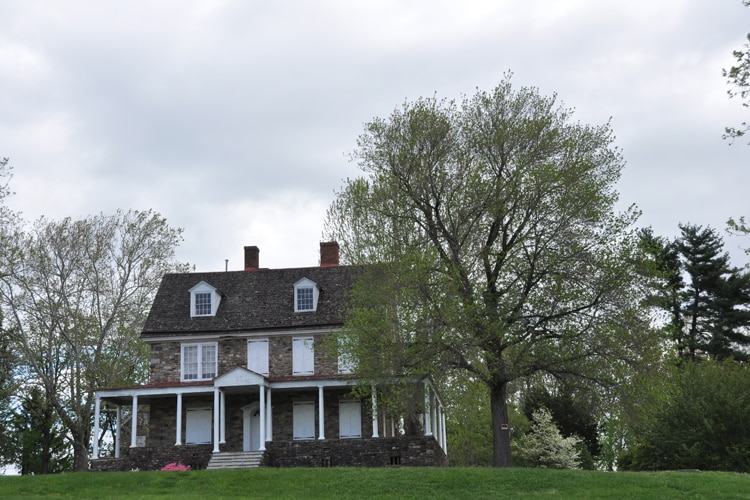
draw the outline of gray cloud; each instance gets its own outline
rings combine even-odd
[[[641,222],[662,234],[675,234],[680,220],[722,227],[726,218],[749,212],[744,192],[750,178],[746,168],[748,149],[742,143],[729,146],[720,138],[724,125],[742,122],[747,111],[727,97],[720,69],[731,64],[731,51],[743,43],[750,13],[740,2],[668,1],[527,1],[363,2],[157,1],[113,2],[69,1],[62,4],[21,0],[5,2],[0,20],[0,155],[9,156],[15,168],[13,207],[22,210],[27,218],[78,216],[121,208],[156,209],[186,232],[180,256],[204,270],[241,266],[243,244],[259,244],[263,266],[315,265],[325,209],[343,178],[359,174],[344,154],[353,149],[364,122],[386,114],[405,101],[432,94],[452,99],[494,86],[509,69],[517,85],[536,85],[544,93],[556,92],[582,122],[601,123],[611,120],[628,164],[619,186],[623,204],[637,203],[644,212]]]

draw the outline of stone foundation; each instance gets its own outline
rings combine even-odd
[[[345,439],[271,442],[266,444],[267,449],[265,465],[273,467],[313,467],[350,466],[373,467],[396,466],[447,466],[447,457],[433,437],[396,437],[394,438]]]
[[[370,467],[403,466],[446,466],[448,462],[446,456],[433,437],[397,437],[393,438],[343,439],[297,441],[277,441],[265,443],[267,448],[263,465],[271,467],[316,467],[347,466]],[[190,466],[192,470],[205,469],[212,455],[212,445],[192,445],[188,446],[174,446],[131,448],[120,458],[104,458],[91,461],[90,471],[107,472],[139,470],[159,470],[169,463],[178,462]]]
[[[185,446],[143,447],[127,449],[120,458],[104,458],[91,461],[90,471],[107,472],[139,470],[159,470],[169,463],[176,462],[191,466],[191,470],[206,469],[212,453],[212,445],[191,445]]]

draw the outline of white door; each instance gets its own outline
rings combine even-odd
[[[186,444],[199,444],[212,443],[211,430],[212,410],[209,408],[188,408],[186,411]]]
[[[243,408],[243,451],[258,451],[260,448],[260,413],[258,404],[254,403]]]

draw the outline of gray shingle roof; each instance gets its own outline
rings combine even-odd
[[[347,266],[281,269],[263,269],[252,271],[166,274],[156,295],[142,332],[144,338],[175,334],[232,332],[287,328],[310,328],[338,326],[342,324],[346,296],[357,275],[356,268]],[[190,317],[190,289],[202,280],[216,288],[222,297],[215,317]],[[320,291],[316,312],[294,313],[294,284],[301,278],[307,278],[317,283]]]

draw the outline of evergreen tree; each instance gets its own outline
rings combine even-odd
[[[694,361],[706,356],[716,359],[733,358],[747,360],[750,341],[747,330],[750,325],[750,274],[731,265],[721,237],[713,228],[686,224],[680,225],[681,236],[672,241],[656,237],[648,230],[641,232],[641,243],[647,254],[651,256],[655,274],[659,278],[649,299],[649,304],[668,313],[669,318],[664,329],[668,333],[667,337],[674,342],[679,360]]]
[[[37,386],[32,386],[23,398],[20,406],[13,417],[13,433],[14,437],[13,448],[16,463],[19,467],[21,474],[46,474],[69,470],[72,465],[71,447],[65,438],[65,431],[61,424],[53,406],[46,398],[43,390]]]
[[[750,338],[742,332],[750,323],[747,307],[750,303],[750,283],[748,275],[740,270],[729,265],[729,255],[723,249],[723,240],[714,229],[691,225],[681,225],[682,236],[678,242],[678,247],[684,263],[684,269],[690,279],[683,296],[683,313],[686,320],[686,330],[687,358],[695,360],[700,350],[716,359],[723,359],[730,356],[746,359],[747,355],[742,348],[750,344]]]

